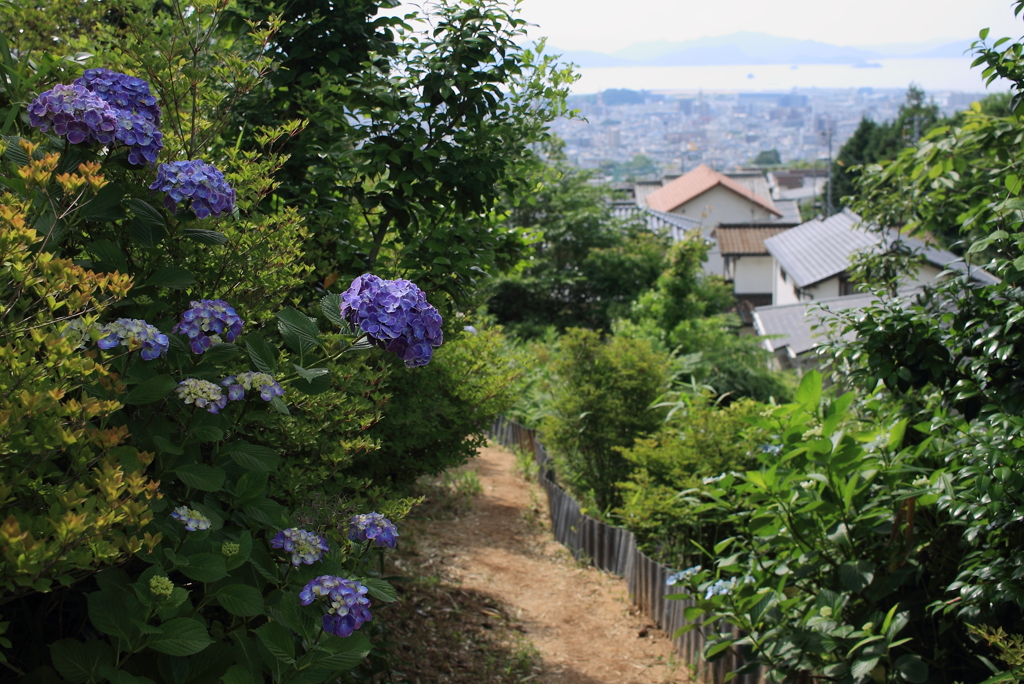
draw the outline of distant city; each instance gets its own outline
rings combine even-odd
[[[750,165],[763,152],[777,150],[781,163],[788,165],[827,159],[830,132],[833,158],[864,117],[880,123],[896,118],[900,105],[905,102],[905,89],[814,89],[775,92],[658,92],[617,89],[595,94],[570,96],[570,106],[578,110],[582,119],[558,119],[551,128],[564,142],[568,163],[578,167],[598,170],[610,181],[651,179],[683,173],[704,164],[723,172]],[[969,107],[971,102],[984,98],[986,93],[928,92],[928,96],[946,116]]]

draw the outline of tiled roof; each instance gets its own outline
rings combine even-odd
[[[714,236],[719,246],[720,251],[723,256],[736,255],[765,255],[769,253],[763,241],[791,228],[785,227],[725,227],[719,226],[716,230]]]
[[[851,256],[855,252],[870,248],[881,243],[886,238],[882,233],[866,229],[858,215],[847,209],[824,220],[813,220],[764,240],[764,244],[768,251],[791,277],[798,288],[804,288],[841,273],[849,267]],[[940,268],[949,268],[965,272],[969,271],[962,258],[950,252],[931,247],[914,238],[902,237],[903,241],[913,250],[920,251],[928,262]],[[970,275],[974,280],[992,285],[999,280],[980,268],[970,268]]]
[[[648,229],[657,232],[663,231],[670,234],[674,242],[682,241],[686,234],[695,229],[701,229],[701,222],[682,216],[639,207],[631,203],[621,202],[613,202],[612,207],[612,212],[615,217],[621,219],[631,219],[640,215],[646,222]]]
[[[716,186],[720,185],[764,208],[776,216],[782,216],[771,200],[772,199],[755,194],[739,183],[703,164],[697,168],[665,185],[646,196],[647,206],[658,211],[669,212],[704,193]]]
[[[755,329],[758,335],[768,337],[763,341],[766,348],[773,352],[788,347],[793,356],[808,352],[826,340],[828,332],[824,325],[837,312],[853,309],[861,309],[876,301],[877,297],[869,293],[860,293],[851,295],[814,301],[774,306],[760,306],[756,308],[753,315]],[[901,295],[908,297],[916,291],[912,289],[901,291]]]

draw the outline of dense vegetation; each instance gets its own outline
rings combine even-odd
[[[408,18],[376,16],[392,2],[300,0],[281,10],[263,0],[17,3],[0,13],[0,273],[0,499],[4,508],[0,530],[0,669],[28,681],[135,684],[365,679],[387,659],[360,664],[382,641],[394,590],[380,575],[380,559],[412,504],[403,485],[469,459],[492,416],[510,404],[520,368],[493,328],[471,332],[481,281],[509,270],[529,243],[524,230],[501,221],[501,207],[518,201],[539,164],[533,148],[546,143],[546,122],[561,113],[569,74],[538,53],[517,47],[525,22],[501,2],[439,4],[429,33],[418,32]]]

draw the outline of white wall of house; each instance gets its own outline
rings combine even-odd
[[[716,226],[722,223],[737,223],[769,220],[773,215],[768,210],[728,189],[718,185],[673,210],[672,213],[701,221],[705,226]]]
[[[773,276],[773,297],[772,304],[775,306],[800,302],[795,285],[791,277],[789,277],[781,267],[778,261],[772,258]]]
[[[723,276],[724,270],[724,261],[717,243],[718,242],[714,242],[708,251],[707,260],[703,263],[703,267],[705,274],[712,275]]]
[[[801,291],[801,299],[805,301],[810,300],[819,300],[841,296],[840,285],[840,279],[838,275],[814,284]]]
[[[739,294],[764,294],[773,292],[773,281],[774,277],[773,264],[774,260],[772,256],[749,255],[732,257],[732,271],[734,286],[734,293]]]

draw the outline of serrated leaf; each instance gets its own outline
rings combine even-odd
[[[232,665],[220,678],[221,684],[255,684],[254,679],[247,669],[238,665]]]
[[[276,315],[279,329],[288,347],[300,354],[308,353],[320,345],[319,329],[315,321],[293,308],[289,307],[279,311]]]
[[[293,366],[300,377],[308,381],[312,381],[329,374],[329,369],[323,368],[317,368],[307,369],[302,367],[297,364],[293,363]]]
[[[175,473],[183,483],[190,487],[203,491],[216,492],[222,488],[225,477],[224,470],[203,464],[188,464],[175,469]]]
[[[118,184],[110,183],[100,189],[95,196],[80,206],[76,215],[80,218],[97,221],[114,221],[123,218],[125,214],[120,204],[125,195],[124,191]]]
[[[269,622],[254,631],[267,649],[274,657],[286,664],[291,664],[295,662],[295,646],[291,632],[277,622]]]
[[[142,247],[147,248],[156,247],[166,236],[166,224],[163,214],[143,200],[136,198],[128,200],[127,205],[134,215],[131,223],[130,234],[133,240]]]
[[[89,618],[94,627],[105,634],[120,638],[129,643],[135,636],[131,613],[129,606],[133,603],[138,605],[134,598],[123,592],[100,591],[91,593],[87,597],[87,602]]]
[[[376,600],[387,602],[394,602],[398,600],[398,595],[393,585],[386,581],[376,578],[366,578],[359,581],[367,587],[369,595]]]
[[[267,447],[255,445],[240,441],[225,445],[221,451],[243,467],[251,470],[263,472],[273,472],[279,466],[280,458],[276,451]]]
[[[262,614],[264,607],[262,594],[256,588],[242,584],[232,584],[221,588],[216,593],[216,597],[224,609],[231,614],[242,617],[250,617]]]
[[[278,503],[264,497],[260,497],[249,503],[243,507],[243,512],[253,519],[269,527],[278,527],[286,524],[286,509]]]
[[[154,650],[171,656],[189,656],[201,651],[213,643],[204,625],[195,619],[187,618],[175,618],[161,624],[161,634],[151,636],[148,646]]]
[[[228,243],[228,237],[222,233],[215,231],[200,229],[187,229],[183,231],[183,237],[190,240],[209,246],[218,246]]]
[[[217,554],[204,552],[188,555],[187,560],[188,564],[178,568],[181,572],[191,579],[201,582],[209,583],[218,581],[226,577],[227,573],[224,556]]]
[[[125,404],[138,405],[143,405],[159,401],[167,397],[179,384],[174,379],[167,375],[161,375],[145,381],[144,381],[129,391],[125,399]]]
[[[251,333],[245,336],[245,343],[251,360],[258,371],[271,374],[275,373],[277,369],[277,354],[258,333]]]
[[[196,282],[194,275],[186,269],[178,267],[164,267],[159,269],[151,276],[146,281],[142,286],[150,286],[174,289],[184,289],[192,285]]]
[[[104,642],[93,640],[83,643],[73,639],[64,639],[50,644],[49,649],[53,665],[60,675],[73,684],[83,684],[101,681],[100,670],[105,667],[112,667],[115,663],[115,656],[111,647]]]
[[[341,315],[341,295],[332,293],[324,296],[319,303],[321,311],[326,319],[332,323],[341,327],[348,327]]]
[[[316,662],[316,668],[328,668],[333,672],[351,670],[360,664],[370,652],[372,646],[367,638],[358,632],[344,639],[332,639],[324,647],[331,651],[331,656]]]
[[[102,239],[93,242],[86,248],[88,252],[94,256],[101,265],[125,274],[128,270],[128,265],[127,258],[119,246],[110,240]]]
[[[290,412],[287,406],[284,402],[279,396],[276,396],[271,399],[270,405],[278,412],[284,415],[290,415]]]

